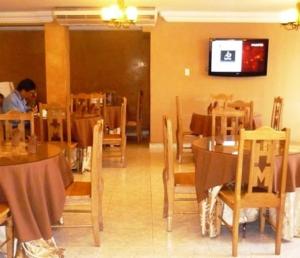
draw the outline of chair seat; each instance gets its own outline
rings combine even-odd
[[[195,184],[195,174],[194,172],[190,172],[186,173],[184,172],[174,173],[174,182],[175,186],[181,185],[184,186],[194,186]]]
[[[69,197],[73,197],[80,196],[80,197],[85,196],[91,196],[91,183],[89,182],[85,182],[75,181],[70,186],[69,185],[65,191],[67,198]]]
[[[1,203],[0,204],[0,217],[2,217],[7,216],[10,211],[10,210],[7,204]]]
[[[255,208],[274,207],[278,207],[279,203],[278,196],[273,193],[269,193],[265,192],[264,200],[264,204],[258,205],[255,200],[260,200],[262,197],[262,191],[253,193],[251,195],[246,192],[247,191],[242,191],[241,194],[241,208]],[[230,207],[233,209],[235,200],[235,194],[234,189],[230,189],[227,188],[223,189],[219,192],[219,198],[224,202]]]
[[[195,134],[191,131],[184,131],[183,134],[185,136],[190,136],[197,137],[199,136]]]
[[[122,140],[122,138],[120,134],[105,134],[104,138],[103,139],[103,144],[120,144]]]
[[[136,121],[127,121],[126,125],[129,126],[135,126],[139,123]]]

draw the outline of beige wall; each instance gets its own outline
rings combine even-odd
[[[278,24],[231,24],[209,23],[167,23],[160,20],[155,28],[151,30],[151,143],[161,142],[162,132],[161,122],[163,114],[167,114],[175,121],[175,96],[180,94],[183,104],[183,112],[187,114],[185,118],[185,124],[188,128],[191,112],[205,112],[211,93],[233,93],[235,99],[254,100],[254,112],[262,114],[264,123],[269,126],[271,114],[273,98],[278,95],[284,97],[283,126],[292,128],[292,139],[300,141],[300,116],[297,114],[300,110],[300,33],[296,31],[287,31]],[[267,76],[259,77],[233,78],[208,76],[208,41],[209,37],[236,37],[259,38],[269,38],[269,48],[268,71]],[[191,77],[184,77],[184,67],[191,68]]]

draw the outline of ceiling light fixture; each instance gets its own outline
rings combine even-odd
[[[124,1],[125,0],[118,0],[117,4],[115,4],[111,6],[102,8],[101,11],[101,17],[103,21],[118,27],[126,27],[130,25],[131,24],[135,24],[137,20],[138,14],[137,8],[132,6],[130,6],[126,7]]]
[[[282,27],[283,25],[285,29],[290,30],[298,30],[300,26],[300,2],[298,2],[296,6],[296,8],[288,10],[282,13],[282,18],[281,16],[282,22]]]

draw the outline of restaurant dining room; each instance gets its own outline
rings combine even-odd
[[[296,0],[193,1],[133,0],[57,0],[35,1],[0,0],[0,257],[15,258],[172,258],[271,257],[300,258],[300,117],[298,113],[300,109],[300,2]]]

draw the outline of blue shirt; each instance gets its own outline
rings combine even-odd
[[[3,106],[3,112],[5,113],[11,110],[16,110],[21,112],[25,112],[29,111],[30,108],[26,105],[26,100],[21,97],[20,93],[16,90],[13,91],[13,92],[4,99]]]

